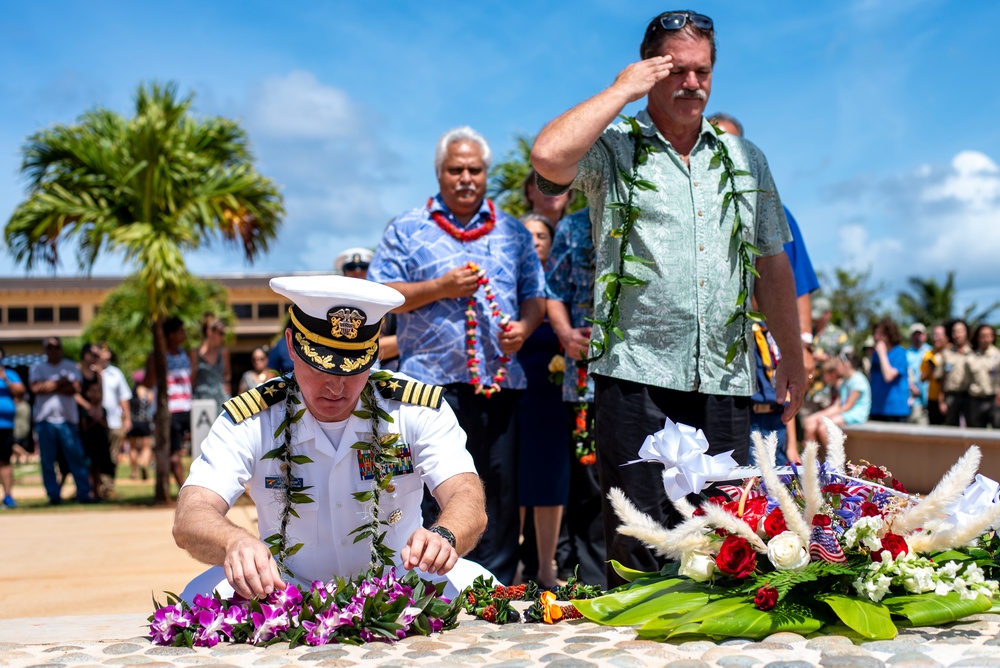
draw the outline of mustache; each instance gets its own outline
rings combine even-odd
[[[686,89],[679,89],[672,94],[673,99],[690,99],[707,100],[707,95],[703,90],[699,89],[690,90]]]

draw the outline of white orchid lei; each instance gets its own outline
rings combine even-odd
[[[664,430],[648,438],[640,453],[643,460],[664,463],[664,489],[685,521],[669,530],[637,510],[619,489],[609,495],[622,524],[618,532],[634,537],[673,562],[658,573],[639,573],[616,565],[622,577],[632,581],[625,589],[575,604],[590,620],[608,624],[641,624],[639,636],[660,639],[689,635],[764,637],[777,631],[814,632],[834,618],[868,638],[892,638],[897,631],[893,618],[905,618],[915,625],[937,625],[990,609],[998,590],[1000,539],[988,532],[1000,523],[1000,485],[976,473],[981,457],[974,445],[924,498],[909,494],[882,466],[846,463],[843,434],[831,421],[826,424],[830,439],[825,462],[819,462],[817,443],[807,443],[801,467],[774,467],[775,437],[753,436],[758,469],[731,468],[728,454],[709,456],[702,432],[668,422]],[[743,485],[718,485],[715,495],[696,508],[684,498],[717,481],[745,477]],[[643,607],[644,595],[658,604]]]

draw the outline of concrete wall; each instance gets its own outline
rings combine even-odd
[[[982,462],[979,469],[980,473],[995,480],[1000,480],[1000,430],[970,429],[951,427],[924,427],[908,424],[869,423],[844,429],[847,436],[845,447],[848,460],[857,465],[862,458],[873,464],[885,466],[911,492],[927,494],[970,445],[978,445],[982,452]]]

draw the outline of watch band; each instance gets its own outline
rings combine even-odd
[[[456,548],[456,539],[453,533],[445,527],[440,525],[436,525],[429,529],[430,532],[437,534],[447,540],[453,548]]]

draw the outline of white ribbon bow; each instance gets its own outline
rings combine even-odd
[[[1000,483],[981,474],[977,474],[975,480],[955,502],[948,509],[948,517],[958,525],[977,516],[990,504],[997,503],[1000,496]]]
[[[639,452],[640,459],[630,461],[625,464],[659,461],[664,465],[663,480],[665,492],[671,500],[677,500],[691,493],[701,493],[709,481],[726,480],[728,475],[737,465],[731,451],[712,456],[707,454],[709,444],[702,431],[683,424],[677,424],[666,417],[664,428],[646,438]]]

